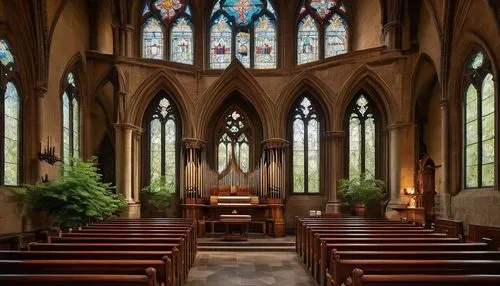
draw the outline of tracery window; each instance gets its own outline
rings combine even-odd
[[[209,51],[209,60],[210,68],[217,69],[223,69],[227,67],[233,58],[237,58],[245,67],[259,69],[272,69],[277,67],[277,20],[275,10],[270,0],[218,0],[214,5],[210,17],[209,32],[210,36]]]
[[[227,169],[232,160],[239,167],[242,172],[246,173],[249,171],[250,157],[250,148],[251,130],[248,122],[247,121],[246,115],[236,109],[231,109],[224,117],[223,123],[219,131],[217,150],[218,158],[218,172],[221,173]]]
[[[369,178],[376,178],[376,172],[377,132],[377,125],[378,123],[374,106],[371,101],[361,93],[351,104],[347,114],[348,134],[348,157],[348,175],[350,179],[362,176]]]
[[[165,59],[168,54],[169,61],[193,65],[193,32],[191,14],[191,10],[187,0],[146,0],[142,12],[142,36],[141,40],[142,46],[142,57],[154,59]]]
[[[495,114],[496,98],[495,87],[489,59],[480,51],[475,51],[470,57],[465,68],[464,83],[464,165],[465,188],[473,188],[494,186],[496,174],[495,165],[496,148],[495,135]]]
[[[78,158],[80,155],[80,115],[78,99],[79,93],[79,87],[73,72],[68,72],[64,80],[64,84],[65,86],[62,97],[62,152],[61,156],[64,163],[68,164],[71,162],[71,158]]]
[[[20,146],[21,142],[20,105],[20,100],[18,90],[16,86],[15,58],[6,41],[0,38],[0,102],[2,117],[1,115],[0,140],[1,155],[0,165],[0,185],[19,185],[20,181]]]
[[[178,122],[175,108],[166,97],[161,97],[155,106],[150,116],[149,123],[149,161],[150,171],[149,178],[151,182],[162,177],[165,178],[166,182],[176,185],[178,158]]]
[[[303,64],[312,62],[324,58],[328,58],[348,52],[348,36],[347,11],[343,0],[303,0],[299,13],[297,35],[297,64]]]
[[[320,193],[320,142],[321,122],[319,116],[318,108],[308,97],[304,97],[294,105],[291,124],[292,160],[292,193]]]

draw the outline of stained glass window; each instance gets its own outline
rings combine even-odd
[[[329,21],[329,23],[326,28],[325,35],[325,58],[334,56],[345,53],[347,50],[347,26],[344,19],[337,14],[335,14]]]
[[[320,193],[320,139],[321,125],[316,105],[311,102],[306,96],[296,103],[293,110],[292,121],[292,141],[292,189],[294,193]]]
[[[62,153],[61,155],[64,163],[68,164],[71,162],[71,158],[78,158],[80,155],[80,146],[79,142],[80,138],[79,134],[80,130],[79,126],[80,122],[78,98],[78,86],[73,73],[69,72],[65,78],[65,87],[62,97],[62,148]]]
[[[272,68],[276,68],[277,62],[276,16],[274,8],[269,0],[220,0],[215,3],[211,13],[210,36],[210,67],[214,69],[223,69],[227,67],[233,58],[237,58],[246,68],[267,69]],[[232,46],[233,42],[235,46],[233,50]]]
[[[189,19],[185,18],[179,18],[174,24],[172,28],[171,35],[171,55],[170,57],[171,61],[176,62],[187,64],[193,64],[193,45],[192,41],[193,39],[193,35],[191,25]]]
[[[162,28],[160,21],[154,18],[149,18],[145,23],[143,27],[142,36],[143,37],[142,44],[142,57],[146,58],[155,59],[164,59],[164,36]]]
[[[146,0],[142,15],[143,19],[142,34],[142,57],[154,59],[165,59],[165,55],[168,55],[170,61],[186,64],[193,64],[194,41],[190,7],[187,0]]]
[[[487,57],[481,52],[475,52],[470,58],[466,68],[464,96],[464,179],[465,188],[473,188],[494,186],[496,177],[495,162],[496,151],[495,132],[495,107],[496,103],[495,92],[495,87],[490,63]]]
[[[177,171],[178,149],[177,145],[178,137],[176,113],[174,107],[167,98],[162,97],[154,108],[149,123],[149,151],[150,181],[156,180],[162,177],[165,178],[166,182],[176,185]]]
[[[303,64],[318,60],[319,59],[318,50],[318,31],[315,20],[310,16],[306,16],[299,25],[297,46],[298,48],[297,56],[298,64]]]
[[[299,11],[299,15],[297,41],[297,64],[304,64],[324,58],[328,58],[348,52],[348,36],[347,13],[346,7],[343,0],[303,0]],[[319,31],[324,31],[323,37],[319,37]]]
[[[232,160],[239,168],[242,172],[246,173],[249,171],[250,153],[250,130],[249,130],[245,115],[236,109],[232,109],[224,118],[222,131],[219,137],[217,152],[218,154],[218,169],[219,173],[224,172],[230,165]]]
[[[260,69],[275,68],[277,60],[276,57],[276,31],[275,24],[272,19],[265,15],[262,15],[255,23],[255,37],[254,62],[255,60],[254,68]]]
[[[351,106],[348,115],[348,174],[350,179],[362,176],[370,178],[375,178],[376,174],[376,138],[377,134],[376,127],[377,123],[373,105],[363,94],[359,95]]]
[[[15,62],[14,56],[6,40],[0,39],[0,104],[1,108],[0,125],[2,129],[2,136],[0,138],[0,146],[3,153],[3,159],[0,163],[0,185],[20,185],[20,164],[21,128],[20,119],[21,109],[19,92],[13,80],[16,77]]]

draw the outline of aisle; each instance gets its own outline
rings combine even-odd
[[[310,277],[299,261],[295,252],[231,252],[221,251],[213,252],[206,251],[202,252],[198,252],[194,266],[190,271],[188,279],[187,286],[197,286],[201,285],[218,286],[234,286],[238,285],[259,286],[263,285],[302,286],[314,286],[315,284]]]

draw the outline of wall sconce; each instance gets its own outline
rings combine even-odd
[[[51,165],[53,165],[57,162],[61,161],[60,158],[56,157],[55,154],[55,146],[51,146],[50,143],[50,136],[48,136],[47,141],[47,146],[42,150],[42,143],[40,143],[40,150],[37,155],[38,155],[38,159],[41,161],[44,161]]]
[[[413,187],[409,187],[404,189],[406,196],[407,194],[410,198],[409,201],[407,205],[408,208],[416,208],[415,190]]]

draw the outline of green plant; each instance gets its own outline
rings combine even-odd
[[[147,201],[151,205],[158,210],[164,210],[168,208],[174,196],[175,192],[175,182],[171,180],[167,180],[164,176],[154,179],[151,181],[150,185],[143,188],[142,192],[149,195]]]
[[[339,181],[340,187],[340,193],[342,197],[343,204],[349,207],[353,207],[357,204],[363,204],[367,205],[378,204],[380,203],[383,197],[385,190],[385,184],[383,181],[366,177],[364,175],[351,179],[342,179]]]
[[[32,185],[27,185],[26,200],[27,204],[36,210],[41,210],[46,212],[52,217],[54,222],[61,228],[65,229],[79,226],[104,219],[119,212],[126,206],[126,202],[122,195],[118,194],[113,194],[111,184],[102,182],[102,176],[98,173],[98,169],[94,157],[89,161],[84,161],[75,158],[71,160],[69,164],[63,164],[60,178],[53,181]]]

